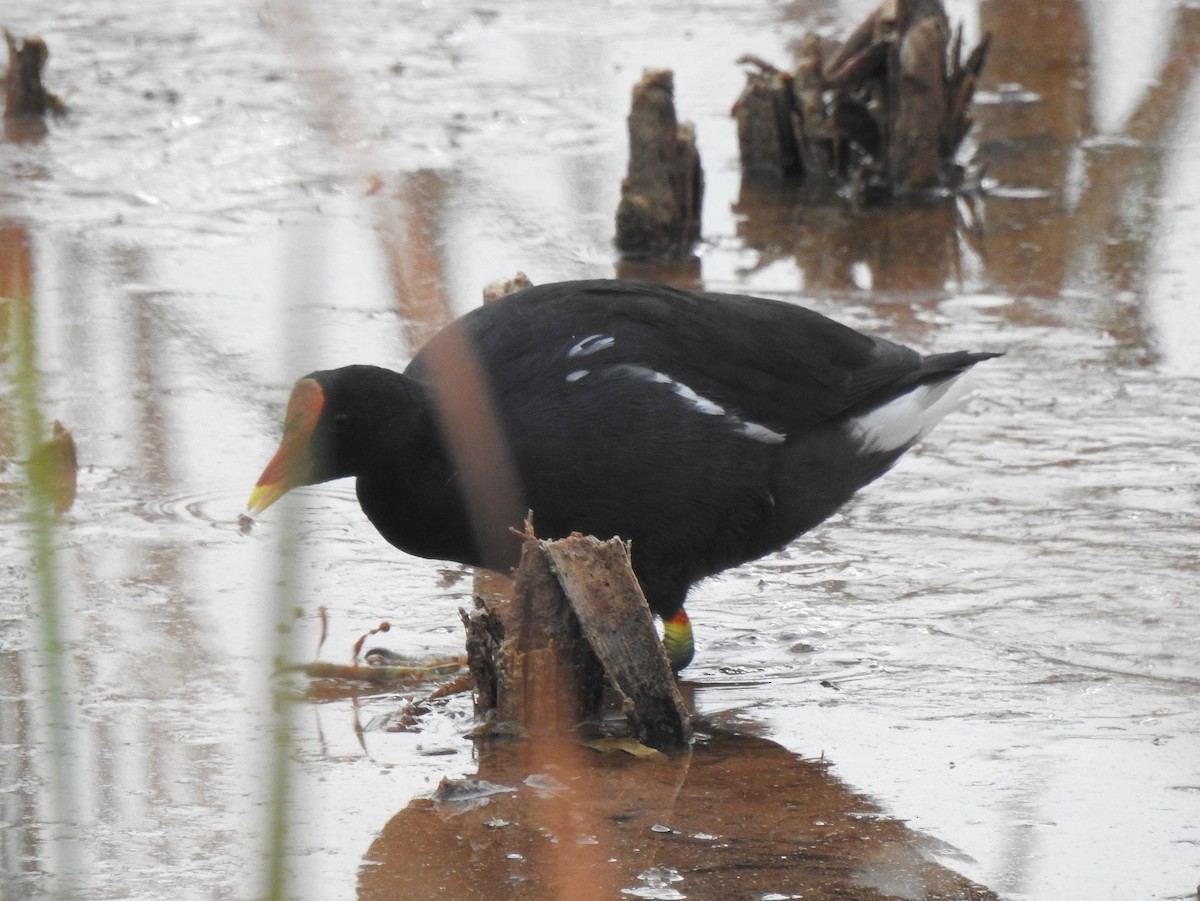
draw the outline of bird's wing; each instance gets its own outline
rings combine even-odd
[[[488,371],[509,366],[511,377],[565,377],[588,369],[623,368],[629,373],[659,374],[705,399],[786,434],[892,398],[921,370],[922,358],[917,352],[886,340],[862,334],[805,308],[783,302],[743,296],[684,292],[661,285],[620,281],[597,281],[539,286],[473,311],[458,322],[469,329]]]

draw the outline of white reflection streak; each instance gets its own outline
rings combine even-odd
[[[1154,343],[1166,368],[1192,376],[1200,376],[1200,305],[1195,301],[1200,289],[1200,267],[1196,260],[1196,248],[1200,246],[1200,170],[1195,166],[1194,149],[1200,140],[1200,90],[1194,87],[1187,95],[1177,120],[1187,128],[1171,142],[1165,163],[1159,214],[1162,218],[1155,240],[1149,242],[1151,260],[1148,269],[1152,274],[1147,286],[1147,299]]]

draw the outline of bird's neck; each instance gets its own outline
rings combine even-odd
[[[402,421],[381,420],[370,451],[361,458],[358,465],[356,491],[364,513],[387,541],[402,550],[418,556],[475,564],[480,562],[475,548],[455,466],[441,438],[426,390],[420,382],[409,379],[404,386],[403,404],[408,413]]]

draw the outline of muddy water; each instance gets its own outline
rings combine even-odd
[[[865,214],[784,207],[740,191],[729,108],[743,80],[732,60],[747,50],[782,63],[805,28],[846,34],[873,4],[654,3],[342,4],[310,28],[293,7],[189,1],[154,8],[105,0],[8,11],[10,30],[43,35],[51,47],[50,83],[74,109],[40,141],[0,144],[3,294],[31,298],[42,414],[73,429],[82,462],[78,503],[53,531],[54,567],[35,567],[19,462],[0,472],[0,768],[0,896],[249,898],[264,894],[276,741],[275,690],[305,687],[271,678],[275,657],[312,657],[320,604],[332,618],[323,658],[345,660],[355,637],[385,618],[402,625],[386,641],[410,654],[453,654],[462,647],[456,612],[470,597],[462,572],[395,553],[361,519],[349,484],[296,493],[244,536],[235,521],[274,440],[287,388],[298,373],[353,361],[402,366],[421,331],[396,309],[393,276],[408,315],[430,299],[466,310],[484,282],[522,268],[536,281],[612,275],[611,224],[623,162],[627,91],[647,64],[675,69],[680,114],[695,121],[708,178],[703,246],[691,270],[709,288],[782,296],[933,351],[972,347],[1008,352],[979,371],[977,399],[828,525],[783,553],[704,584],[690,602],[701,648],[687,679],[699,711],[749,723],[796,754],[825,757],[842,780],[931,837],[939,860],[1008,898],[1189,898],[1200,878],[1200,632],[1195,608],[1200,401],[1198,103],[1195,81],[1200,14],[1185,3],[960,2],[950,13],[996,38],[970,147],[987,163],[988,196],[976,202]],[[364,857],[392,818],[444,778],[475,773],[466,700],[445,702],[407,733],[377,727],[402,704],[395,691],[287,705],[291,896],[318,899],[354,898]],[[0,300],[0,454],[21,460],[13,327],[21,304]],[[49,639],[39,588],[47,571],[58,603]]]

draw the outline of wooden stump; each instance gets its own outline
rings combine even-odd
[[[535,732],[559,732],[600,716],[603,690],[606,682],[620,694],[631,731],[641,742],[661,751],[685,747],[691,740],[690,722],[645,600],[630,567],[626,549],[619,539],[604,541],[578,535],[557,541],[540,541],[527,529],[520,564],[512,579],[482,570],[476,579],[476,611],[462,614],[467,631],[468,662],[476,685],[476,710],[482,715]]]
[[[673,97],[673,73],[668,70],[647,71],[633,90],[631,110],[628,119],[630,156],[627,174],[621,185],[621,197],[616,216],[616,246],[625,256],[637,258],[686,256],[700,236],[700,223],[703,194],[703,174],[692,125],[677,121]]]
[[[736,120],[743,173],[754,176],[766,176],[778,179],[803,169],[798,153],[792,121],[791,80],[788,75],[766,64],[761,64],[758,71],[748,75],[746,87],[734,107],[733,115]]]

